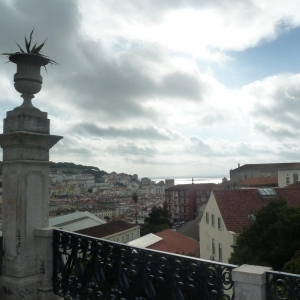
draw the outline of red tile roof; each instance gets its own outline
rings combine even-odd
[[[298,181],[294,183],[283,188],[286,188],[284,189],[293,188],[300,188],[300,181]]]
[[[181,234],[170,229],[165,230],[154,234],[164,239],[152,245],[147,247],[147,248],[155,250],[157,250],[179,254],[198,256],[199,256],[200,246],[199,242],[191,238],[185,236]]]
[[[275,198],[262,198],[259,194],[257,189],[240,189],[238,190],[215,190],[212,192],[214,195],[222,216],[227,229],[227,230],[239,233],[241,232],[244,226],[249,225],[249,220],[248,215],[255,213],[258,210],[264,205],[265,205]],[[296,189],[280,188],[274,188],[278,195],[277,199],[278,198],[282,198],[286,200],[289,205],[295,207],[300,205],[300,188]]]
[[[245,180],[238,183],[239,186],[247,186],[251,187],[251,186],[255,187],[262,186],[278,186],[278,178],[276,177],[271,177],[269,178],[250,178]]]
[[[189,188],[196,189],[210,189],[216,186],[218,186],[214,183],[199,183],[195,184],[183,184],[175,185],[164,190],[166,190],[170,191],[175,190],[188,190]]]
[[[130,229],[135,227],[139,227],[139,225],[127,223],[127,222],[120,220],[116,220],[118,221],[114,221],[104,224],[95,226],[80,230],[76,231],[78,233],[82,234],[99,238],[102,238],[122,231]]]

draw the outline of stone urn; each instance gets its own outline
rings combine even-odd
[[[17,72],[14,76],[14,85],[15,89],[19,92],[24,100],[22,105],[14,109],[29,109],[40,110],[33,106],[30,99],[34,98],[34,94],[37,94],[41,89],[43,81],[43,77],[40,75],[40,71],[41,67],[46,65],[49,63],[49,59],[40,55],[36,54],[28,53],[17,53],[9,56],[9,60],[17,65]]]

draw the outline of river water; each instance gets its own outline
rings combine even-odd
[[[222,178],[205,178],[193,177],[195,185],[197,183],[220,183],[222,182]],[[191,178],[185,177],[187,178],[174,178],[175,182],[175,185],[182,184],[192,184],[192,178],[190,177]],[[160,181],[165,181],[165,178],[154,178],[150,180],[157,182],[155,183],[157,183]],[[170,179],[169,177],[168,179]]]

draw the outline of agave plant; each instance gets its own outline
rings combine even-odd
[[[32,36],[34,31],[34,27],[30,34],[29,43],[25,34],[25,44],[26,50],[27,52],[24,51],[20,45],[16,42],[16,43],[19,48],[21,52],[9,53],[3,53],[0,55],[7,55],[8,57],[15,54],[32,54],[39,55],[47,59],[48,61],[48,63],[57,65],[58,63],[44,55],[40,53],[41,50],[45,44],[47,39],[40,45],[38,47],[36,42],[34,46],[32,46]]]

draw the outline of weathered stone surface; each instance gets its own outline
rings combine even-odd
[[[266,299],[266,274],[265,272],[272,268],[258,266],[246,265],[242,265],[232,271],[232,278],[234,282],[235,290],[235,300],[255,300],[259,299],[264,300]]]
[[[3,149],[3,162],[19,160],[30,160],[45,161],[49,161],[49,149],[63,137],[53,135],[37,133],[21,131],[14,131],[16,132],[5,133],[0,135],[0,145]]]
[[[0,135],[0,145],[3,149],[3,190],[2,219],[4,254],[2,272],[0,279],[0,299],[8,300],[18,300],[23,299],[30,300],[47,299],[51,300],[55,298],[51,284],[52,261],[48,258],[52,258],[52,250],[51,243],[53,239],[49,236],[41,236],[40,231],[35,232],[35,228],[43,228],[48,226],[49,212],[49,189],[48,185],[49,167],[49,149],[63,137],[50,135],[49,122],[47,118],[39,116],[39,112],[27,115],[23,112],[27,109],[22,109],[22,114],[11,113],[5,120],[5,133]],[[42,275],[44,268],[46,273]]]
[[[15,110],[7,113],[8,117],[4,121],[4,133],[7,133],[17,131],[22,131],[39,133],[48,134],[50,133],[50,121],[47,117],[47,113],[42,112],[30,109],[28,109],[25,114],[23,110],[19,110]]]
[[[53,285],[52,281],[53,265],[53,252],[52,248],[53,234],[53,228],[49,227],[41,228],[35,229],[35,244],[37,255],[37,266],[40,285],[38,291],[39,299],[44,299],[48,300],[53,299]]]
[[[0,299],[7,300],[23,300],[54,299],[58,298],[52,293],[51,276],[52,264],[51,229],[35,229],[48,227],[49,211],[49,189],[48,185],[49,167],[49,150],[63,137],[50,134],[50,121],[47,117],[47,113],[41,111],[32,105],[31,101],[40,90],[42,86],[43,79],[40,73],[41,66],[47,65],[50,61],[41,55],[17,53],[9,56],[10,60],[17,65],[17,72],[14,77],[16,90],[22,94],[23,104],[8,112],[4,122],[4,133],[0,135],[0,145],[3,149],[3,189],[2,220],[4,253],[2,271],[0,278]]]

